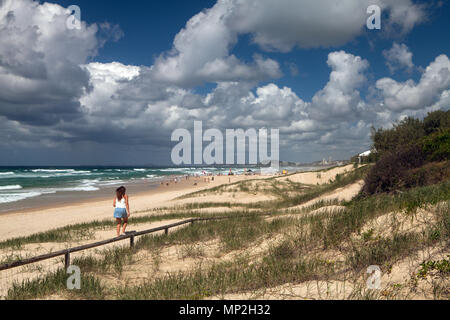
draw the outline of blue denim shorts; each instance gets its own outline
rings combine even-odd
[[[118,219],[122,219],[127,218],[127,212],[125,208],[115,208],[114,214],[114,218]]]

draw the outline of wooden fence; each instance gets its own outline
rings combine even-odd
[[[129,239],[130,243],[130,247],[134,247],[135,238],[137,237],[154,233],[164,230],[166,235],[168,235],[169,230],[176,227],[188,224],[192,224],[203,221],[222,220],[236,218],[249,217],[249,215],[241,215],[239,216],[218,217],[204,218],[193,218],[176,223],[138,232],[130,232],[125,235],[118,237],[98,242],[77,247],[63,250],[27,259],[17,261],[0,266],[0,271],[11,269],[43,261],[61,256],[65,256],[65,264],[66,270],[70,265],[70,257],[71,253],[79,252],[85,250],[94,248]],[[263,214],[257,216],[267,216],[271,214]]]

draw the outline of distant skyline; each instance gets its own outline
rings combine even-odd
[[[394,122],[408,116],[421,118],[431,111],[450,109],[450,43],[447,38],[450,27],[450,4],[446,1],[390,0],[256,0],[138,1],[74,0],[65,1],[0,0],[0,166],[65,166],[102,165],[106,166],[155,164],[171,166],[171,133],[178,128],[192,129],[195,120],[203,121],[205,128],[229,129],[280,128],[280,160],[307,163],[330,158],[342,160],[370,149],[370,127],[388,127]],[[367,8],[372,4],[382,8],[381,30],[367,30]],[[67,23],[71,4],[81,8],[81,28],[68,28]]]

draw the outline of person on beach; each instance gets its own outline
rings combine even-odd
[[[126,188],[122,186],[116,190],[116,196],[114,200],[113,205],[115,209],[114,213],[114,217],[117,223],[117,236],[125,235],[125,232],[128,224],[128,220],[130,216],[129,202],[129,198],[126,194]],[[123,227],[121,233],[122,220],[123,222]]]

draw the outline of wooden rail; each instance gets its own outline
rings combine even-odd
[[[128,234],[118,237],[94,243],[72,248],[59,251],[56,252],[14,262],[0,266],[0,271],[6,270],[27,265],[61,256],[65,256],[65,268],[67,269],[70,265],[70,254],[81,251],[98,247],[128,239],[130,240],[130,247],[134,247],[134,243],[135,237],[141,236],[161,231],[165,231],[165,234],[168,235],[169,230],[176,227],[188,224],[193,224],[197,222],[218,220],[222,220],[234,218],[251,217],[251,215],[240,215],[238,216],[226,216],[222,217],[200,218],[195,218],[186,220],[176,223],[138,232],[129,232]],[[256,215],[259,216],[269,216],[269,214]]]

